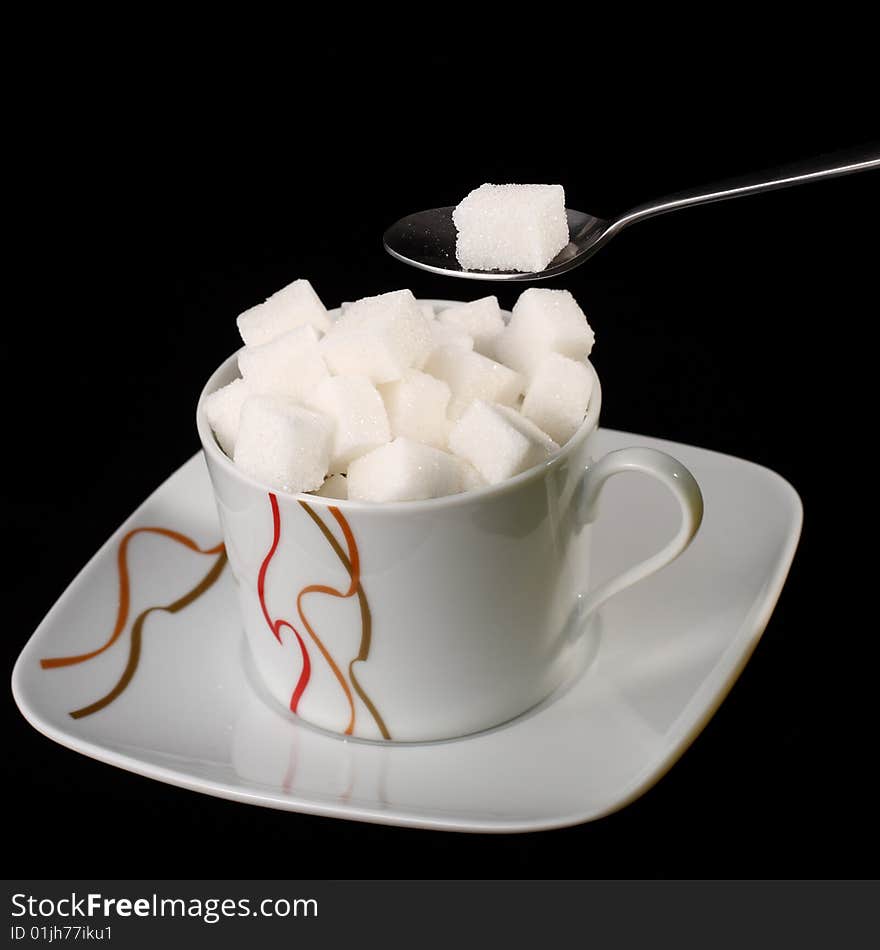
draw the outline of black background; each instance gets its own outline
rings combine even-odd
[[[18,104],[20,170],[9,182],[9,198],[23,205],[10,284],[22,293],[4,322],[6,617],[6,670],[40,620],[88,558],[139,502],[198,448],[192,413],[202,382],[237,343],[234,316],[298,276],[308,277],[328,305],[404,286],[425,297],[474,297],[494,292],[508,308],[521,288],[451,281],[405,268],[382,253],[381,233],[390,222],[414,209],[454,203],[482,181],[562,182],[569,206],[605,216],[682,187],[880,138],[868,81],[855,61],[834,89],[813,61],[701,63],[677,71],[629,67],[625,77],[560,56],[551,82],[535,55],[511,67],[512,49],[448,47],[404,58],[372,46],[366,51],[300,38],[285,59],[254,69],[229,58],[172,83],[160,50],[124,72],[125,49],[110,63],[79,59],[42,93]],[[178,790],[87,759],[42,738],[22,720],[7,693],[6,805],[9,819],[28,832],[15,854],[15,875],[184,877],[285,876],[541,877],[864,876],[875,859],[877,841],[870,768],[876,758],[875,713],[859,674],[870,673],[876,617],[869,609],[874,572],[877,267],[880,174],[870,174],[661,217],[625,232],[585,266],[550,284],[573,291],[598,335],[593,359],[604,385],[603,425],[703,446],[755,460],[789,478],[805,502],[805,530],[786,588],[758,649],[727,701],[672,772],[635,804],[604,820],[564,831],[496,837],[417,832],[263,810]]]

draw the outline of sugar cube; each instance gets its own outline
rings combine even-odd
[[[559,185],[490,184],[486,183],[469,193],[453,211],[453,220],[457,229],[456,256],[462,268],[469,270],[493,270],[535,272],[543,270],[570,241],[565,206],[564,189]]]
[[[593,376],[584,362],[574,360],[557,353],[549,353],[538,364],[525,395],[521,413],[561,445],[565,444],[583,422],[593,388]]]
[[[410,317],[417,314],[424,318],[419,303],[409,290],[404,289],[366,297],[342,305],[341,312],[330,328],[334,332],[344,328],[354,329],[378,320],[386,319],[390,316],[404,315]]]
[[[300,325],[309,324],[323,332],[329,329],[330,323],[326,309],[308,281],[300,278],[275,293],[262,303],[243,312],[237,319],[238,329],[246,346],[256,346],[265,344]]]
[[[445,452],[404,437],[398,438],[357,459],[349,465],[348,480],[349,499],[380,502],[418,500],[456,493],[462,490],[462,473],[458,460]]]
[[[330,376],[318,346],[317,331],[310,325],[302,325],[265,344],[245,347],[240,353],[238,360],[239,368],[251,391],[258,394],[270,394],[285,395],[300,401],[308,395],[320,381]]]
[[[433,321],[436,316],[433,305],[424,301],[419,301],[418,303],[419,307],[426,319]]]
[[[520,295],[513,309],[509,324],[495,342],[495,357],[504,364],[530,377],[541,360],[550,352],[556,352],[575,360],[585,360],[592,350],[594,335],[582,310],[568,291],[539,288],[529,288]]]
[[[344,310],[321,342],[322,353],[331,372],[335,375],[365,375],[374,383],[389,382],[401,378],[409,368],[422,368],[432,348],[430,322],[423,314],[411,292],[404,290],[366,298],[353,303]]]
[[[474,347],[474,339],[459,325],[440,322],[439,320],[435,320],[430,323],[430,329],[432,340],[432,350],[444,345],[455,345],[471,351]]]
[[[424,371],[448,383],[452,393],[448,414],[453,419],[457,419],[476,398],[491,402],[513,405],[524,388],[525,380],[520,374],[478,353],[453,345],[446,345],[433,350]]]
[[[449,437],[450,450],[470,464],[491,484],[496,484],[522,472],[544,461],[560,447],[528,419],[508,407],[476,399],[451,430]]]
[[[315,493],[320,496],[342,500],[348,499],[348,489],[347,480],[345,476],[341,474],[333,474],[324,483]]]
[[[439,447],[445,447],[448,430],[447,410],[451,397],[451,390],[445,382],[423,372],[411,370],[400,380],[381,385],[379,389],[386,408],[393,436],[405,436],[414,440]]]
[[[332,439],[332,426],[329,420],[298,405],[289,397],[270,395],[250,395],[242,405],[238,437],[235,445],[234,462],[246,474],[275,488],[292,493],[312,491],[323,485],[328,466]]]
[[[461,475],[462,490],[466,492],[478,489],[484,487],[488,484],[485,478],[468,462],[461,458],[454,456],[459,463]]]
[[[484,355],[492,357],[494,340],[506,325],[496,296],[488,296],[472,302],[442,310],[437,317],[438,323],[460,327],[474,340],[474,350]]]
[[[229,456],[233,456],[238,431],[241,408],[245,400],[252,393],[244,380],[239,378],[224,386],[207,396],[204,402],[204,409],[206,417],[222,450]]]
[[[318,385],[307,399],[307,406],[331,421],[334,429],[328,470],[332,473],[345,472],[350,461],[389,441],[391,436],[388,418],[381,396],[376,388],[365,376],[340,376],[327,378]]]

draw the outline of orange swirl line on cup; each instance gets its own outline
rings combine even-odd
[[[342,598],[349,596],[329,586],[316,584],[307,586],[301,590],[297,596],[297,609],[301,620],[337,679],[346,697],[349,706],[350,718],[344,731],[344,735],[352,735],[355,721],[355,712],[354,703],[351,691],[341,671],[311,625],[303,610],[302,600],[305,595],[311,593],[323,593],[333,597]]]
[[[117,554],[117,565],[119,580],[119,603],[116,622],[110,638],[100,647],[90,652],[73,656],[40,659],[40,666],[45,669],[62,667],[77,664],[91,659],[101,654],[114,644],[125,628],[130,606],[130,588],[127,559],[128,544],[134,536],[140,533],[155,533],[169,538],[200,554],[215,554],[225,551],[223,543],[209,549],[202,549],[190,538],[176,531],[155,527],[139,527],[128,532],[122,539]]]
[[[348,669],[350,678],[355,690],[373,718],[383,738],[390,740],[391,736],[380,714],[368,695],[358,681],[354,672],[354,663],[365,661],[368,657],[371,643],[372,625],[370,608],[360,580],[360,561],[358,548],[352,531],[345,517],[337,507],[329,506],[330,511],[342,530],[348,549],[348,556],[342,549],[336,538],[325,523],[307,503],[300,501],[301,506],[317,526],[349,574],[351,581],[348,592],[344,595],[337,591],[333,591],[333,596],[349,597],[356,593],[358,600],[362,623],[361,639],[358,654],[349,664]]]
[[[90,715],[109,705],[126,689],[134,676],[139,663],[144,622],[153,611],[163,611],[173,615],[195,601],[213,585],[221,574],[227,559],[225,550],[221,543],[219,556],[209,572],[196,586],[180,598],[168,605],[149,607],[140,613],[133,624],[130,641],[129,656],[125,669],[117,684],[104,696],[86,707],[70,712],[71,718],[78,719]]]

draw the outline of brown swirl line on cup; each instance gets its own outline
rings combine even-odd
[[[73,656],[44,659],[40,661],[43,668],[54,668],[81,663],[99,655],[109,648],[119,637],[125,628],[130,604],[130,588],[127,561],[127,549],[130,539],[139,533],[153,533],[168,537],[200,554],[218,554],[217,559],[211,569],[197,585],[180,598],[165,606],[152,606],[141,612],[135,620],[132,629],[128,661],[121,677],[113,689],[102,698],[87,706],[69,713],[72,718],[79,719],[98,711],[111,703],[127,688],[138,667],[140,655],[143,625],[148,615],[157,610],[175,614],[196,600],[214,584],[221,574],[227,559],[225,548],[222,543],[210,549],[201,549],[190,538],[177,532],[162,528],[144,527],[134,529],[123,537],[117,556],[117,563],[119,575],[119,604],[116,623],[109,639],[99,648],[88,653]]]
[[[315,523],[350,576],[350,589],[344,594],[331,588],[315,585],[300,592],[297,602],[299,608],[302,595],[310,590],[318,591],[339,597],[357,596],[361,618],[361,638],[358,653],[350,662],[348,668],[349,676],[356,692],[370,713],[383,738],[391,740],[391,735],[379,711],[358,681],[354,671],[354,663],[368,660],[372,636],[372,619],[369,604],[361,583],[359,553],[356,541],[348,521],[337,507],[329,506],[329,510],[340,526],[349,550],[347,555],[327,525],[306,502],[299,501],[300,505]],[[308,628],[308,623],[300,609],[300,616]],[[352,717],[351,728],[355,724]]]

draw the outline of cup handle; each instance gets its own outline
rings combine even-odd
[[[581,485],[578,507],[578,517],[581,524],[591,523],[596,519],[600,494],[605,483],[611,476],[624,472],[639,472],[653,477],[668,487],[679,503],[682,519],[678,532],[670,542],[654,555],[603,583],[584,597],[581,607],[584,614],[591,613],[612,596],[661,569],[680,555],[688,546],[700,527],[703,515],[703,498],[698,484],[689,470],[680,462],[666,453],[646,447],[630,447],[610,452],[586,470]]]

